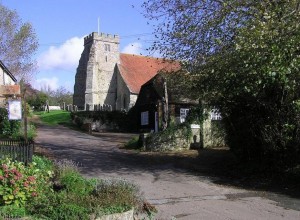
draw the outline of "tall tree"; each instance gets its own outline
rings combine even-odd
[[[278,168],[300,163],[300,38],[300,2],[296,0],[265,0],[257,1],[245,0],[241,1],[233,0],[152,0],[144,3],[146,16],[159,21],[156,30],[158,40],[153,44],[153,49],[159,49],[164,56],[182,60],[188,64],[192,73],[198,75],[198,85],[194,89],[209,104],[219,107],[223,116],[227,131],[227,139],[231,149],[244,160],[260,162]]]
[[[158,50],[163,56],[192,62],[194,65],[203,63],[205,57],[215,53],[227,46],[232,44],[237,28],[244,25],[253,15],[248,9],[255,8],[258,3],[254,1],[212,0],[166,0],[162,1],[156,0],[149,0],[142,5],[145,9],[145,16],[151,20],[156,21],[155,35],[158,39],[154,43],[152,49]]]
[[[32,56],[36,51],[38,47],[38,42],[37,37],[31,24],[27,22],[23,23],[16,11],[9,9],[0,3],[0,60],[2,60],[8,68],[19,80],[23,79],[27,80],[29,78],[35,67],[35,62]]]

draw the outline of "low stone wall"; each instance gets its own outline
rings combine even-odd
[[[148,151],[178,151],[186,149],[194,149],[198,150],[204,148],[225,147],[225,132],[223,127],[221,121],[216,121],[206,120],[203,125],[203,132],[201,136],[201,126],[196,124],[190,124],[191,128],[189,132],[187,127],[179,127],[171,132],[166,130],[166,131],[156,133],[152,133],[142,136],[146,138],[141,140],[144,144],[144,149]]]
[[[130,122],[126,113],[125,112],[115,111],[110,112],[108,111],[92,111],[88,112],[86,111],[83,111],[79,112],[72,112],[71,115],[72,120],[74,124],[76,124],[80,127],[85,124],[90,124],[91,130],[96,131],[104,131],[102,130],[111,131],[129,131],[131,126],[130,127]]]
[[[74,118],[73,123],[78,125],[84,130],[89,132],[94,131],[101,131],[114,130],[118,130],[118,126],[117,125],[113,123],[109,123],[101,121],[102,120],[97,120],[93,121],[93,119],[89,118],[85,118],[81,119],[77,117]],[[80,122],[77,121],[80,120]]]
[[[172,134],[168,134],[168,132],[162,133],[164,132],[154,133],[148,134],[145,140],[145,147],[144,145],[145,150],[150,151],[179,151],[187,149],[190,149],[191,143],[193,142],[191,137],[187,136],[187,132],[185,129],[187,128],[182,128],[184,129],[179,129],[175,131],[176,132]]]
[[[117,213],[109,215],[102,216],[98,218],[94,219],[97,220],[133,220],[134,218],[133,219],[134,214],[134,210],[132,209],[126,212],[121,213]]]

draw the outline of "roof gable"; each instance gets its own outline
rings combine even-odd
[[[9,75],[14,82],[17,82],[17,80],[7,68],[0,59],[0,66],[4,71],[5,73]]]
[[[146,103],[149,104],[155,99],[161,100],[165,95],[164,92],[164,83],[166,80],[167,84],[168,97],[169,103],[184,104],[197,104],[198,102],[197,95],[190,91],[192,87],[190,87],[191,83],[194,79],[191,75],[184,71],[178,71],[170,74],[159,73],[152,78],[141,87],[141,92],[139,93],[136,105],[142,105]]]
[[[118,66],[121,75],[124,81],[129,89],[131,93],[138,94],[142,85],[148,81],[152,78],[159,72],[171,72],[176,71],[180,69],[180,63],[177,61],[173,61],[167,60],[160,58],[149,57],[137,55],[130,54],[126,54],[120,53],[120,63]]]

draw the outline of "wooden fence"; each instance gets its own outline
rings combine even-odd
[[[22,162],[27,165],[28,163],[32,162],[32,158],[34,150],[34,142],[32,141],[27,142],[23,141],[11,140],[0,140],[0,158],[2,159],[7,158],[11,158],[12,160],[16,160]]]

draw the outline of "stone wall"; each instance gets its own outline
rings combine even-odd
[[[162,132],[154,133],[150,133],[146,138],[144,144],[145,144],[144,148],[148,151],[158,151],[162,152],[169,151],[179,151],[187,149],[190,149],[190,147],[193,142],[192,135],[190,136],[186,135],[188,134],[187,128],[184,127],[180,129],[179,128],[171,134],[169,134],[167,130]]]
[[[147,134],[145,140],[144,144],[144,148],[148,151],[177,151],[187,149],[199,149],[204,148],[225,147],[225,131],[220,120],[206,120],[203,124],[203,134],[201,134],[201,126],[192,124],[190,137],[187,138],[188,134],[187,127],[177,128],[175,132],[168,132],[169,128],[165,131],[154,133]]]

